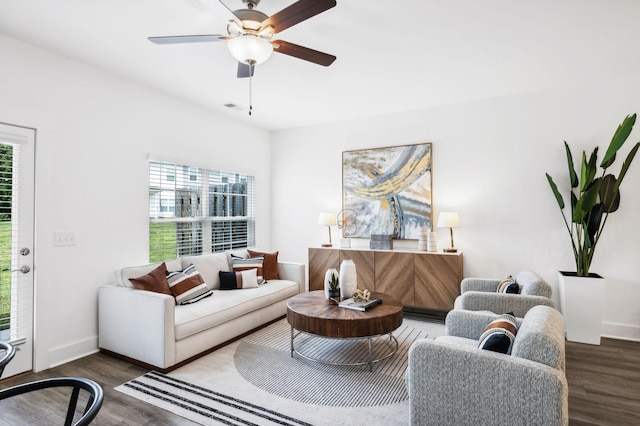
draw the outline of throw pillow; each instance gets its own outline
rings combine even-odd
[[[497,290],[498,293],[502,293],[519,294],[520,290],[519,286],[511,276],[509,276],[501,281],[498,285]]]
[[[263,276],[263,268],[264,256],[258,256],[246,258],[239,257],[232,254],[231,256],[232,264],[232,268],[235,272],[251,269],[257,269],[257,276]]]
[[[263,276],[265,280],[280,279],[278,271],[278,256],[279,252],[269,253],[260,252],[249,250],[247,251],[250,257],[264,256],[263,269]]]
[[[517,331],[517,325],[516,318],[511,314],[502,314],[486,326],[479,340],[479,348],[492,351],[506,354],[510,354],[515,338]]]
[[[234,271],[230,272],[220,271],[219,274],[221,282],[220,290],[229,290],[253,288],[258,288],[258,282],[256,272],[258,271],[254,268],[249,270],[239,271]]]
[[[194,303],[213,294],[213,291],[208,288],[203,279],[193,264],[181,271],[172,271],[166,273],[166,280],[171,291],[176,300],[176,303],[180,305],[185,304]]]
[[[147,274],[143,276],[135,278],[129,278],[134,288],[170,295],[172,294],[166,279],[166,265],[164,262]]]

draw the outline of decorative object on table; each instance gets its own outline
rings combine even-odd
[[[365,311],[375,306],[379,305],[382,301],[379,299],[372,299],[368,300],[356,299],[355,297],[351,297],[341,301],[338,306],[342,308],[346,308],[361,311]]]
[[[342,237],[347,238],[351,237],[356,234],[357,230],[357,212],[352,209],[342,209],[336,216],[336,220],[338,229],[342,230]]]
[[[345,259],[341,264],[339,274],[339,279],[341,294],[341,299],[345,299],[351,296],[357,289],[357,273],[356,266],[352,259]]]
[[[366,238],[373,234],[390,234],[399,239],[418,239],[420,226],[432,227],[431,173],[432,159],[431,143],[420,144],[367,149],[343,152],[342,158],[343,170],[343,209],[356,211],[358,216],[358,226],[352,237],[359,238]]]
[[[565,205],[564,200],[551,176],[546,172],[547,179],[558,204],[569,235],[576,264],[576,272],[559,271],[559,282],[561,309],[565,318],[567,339],[576,342],[599,344],[602,321],[602,302],[604,298],[604,278],[589,271],[596,247],[609,214],[618,210],[621,199],[619,188],[626,173],[640,146],[640,142],[635,144],[624,161],[617,178],[612,174],[607,174],[607,169],[612,166],[616,158],[616,154],[626,141],[632,130],[636,120],[636,113],[626,117],[616,130],[599,166],[603,172],[597,177],[597,160],[598,146],[594,149],[588,160],[584,150],[582,154],[580,174],[576,174],[571,150],[565,140],[565,146],[570,182],[569,196],[571,209],[569,222],[564,211]]]
[[[393,250],[393,235],[386,235],[372,234],[370,237],[370,249],[375,250]]]
[[[331,213],[320,213],[318,221],[318,225],[323,226],[327,226],[328,230],[329,242],[320,244],[323,247],[332,247],[331,230],[331,226],[336,226],[336,220],[335,216]]]
[[[330,304],[335,304],[339,303],[341,294],[340,290],[339,281],[339,274],[336,268],[331,268],[326,271],[325,278],[325,284],[324,286],[326,299],[328,300]]]
[[[460,221],[459,216],[457,212],[440,212],[437,227],[442,228],[449,228],[450,232],[450,247],[443,249],[444,252],[449,253],[456,253],[457,251],[454,245],[453,228],[460,227]]]
[[[428,247],[428,241],[427,243],[428,238],[429,228],[423,227],[422,226],[420,233],[420,235],[418,241],[418,250],[423,251],[427,251]]]
[[[432,252],[437,252],[437,233],[435,232],[428,232],[427,237],[427,251]]]

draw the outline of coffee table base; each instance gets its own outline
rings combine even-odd
[[[399,345],[397,340],[392,333],[388,333],[389,339],[388,341],[383,343],[387,346],[387,351],[380,357],[373,359],[372,343],[372,339],[377,339],[386,335],[367,336],[350,338],[338,338],[321,336],[301,331],[296,331],[294,327],[291,327],[291,357],[293,357],[294,353],[305,359],[314,362],[331,365],[350,366],[369,365],[369,371],[372,371],[373,364],[384,360],[394,355],[397,351]],[[311,356],[303,353],[296,349],[295,344],[295,338],[301,334],[306,334],[310,336],[323,339],[346,340],[358,340],[367,339],[368,349],[368,356],[366,360],[360,360],[352,362],[338,362],[325,360],[321,358]]]

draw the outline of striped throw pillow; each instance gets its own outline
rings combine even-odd
[[[510,354],[515,338],[517,331],[517,325],[516,318],[511,314],[503,314],[494,320],[486,326],[479,340],[479,348],[492,351],[506,354]]]
[[[213,291],[208,288],[203,279],[193,264],[191,264],[181,271],[167,271],[167,282],[172,293],[176,300],[176,303],[180,305],[194,303],[213,294]]]
[[[517,282],[510,276],[501,281],[498,285],[497,290],[498,293],[504,293],[517,294],[521,291]]]

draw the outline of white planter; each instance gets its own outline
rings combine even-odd
[[[596,274],[592,274],[588,277],[582,277],[569,272],[560,271],[558,274],[561,309],[565,321],[567,341],[599,345],[601,336],[603,303],[605,284],[605,279]]]
[[[331,279],[331,277],[335,275],[335,276],[339,277],[339,274],[336,268],[331,268],[327,270],[325,274],[324,285],[325,298],[329,300],[329,291],[330,285],[329,283]]]

